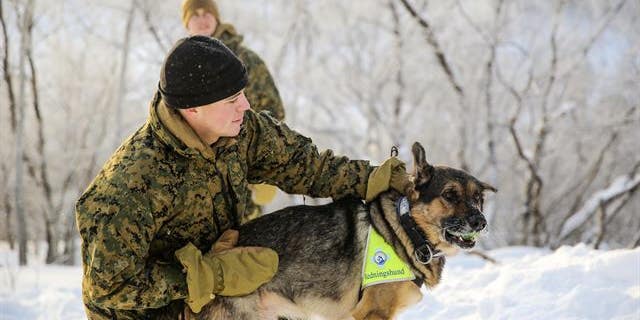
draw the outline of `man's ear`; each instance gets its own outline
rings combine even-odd
[[[180,114],[185,118],[193,118],[198,112],[197,108],[185,108],[183,109],[177,109]]]

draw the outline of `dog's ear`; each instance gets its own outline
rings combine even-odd
[[[415,178],[414,182],[416,186],[422,185],[427,183],[431,179],[433,172],[433,167],[426,160],[426,154],[424,149],[419,142],[415,142],[412,147],[412,150],[414,158],[414,172],[413,174]]]
[[[498,192],[498,190],[496,188],[489,184],[484,182],[480,181],[480,183],[479,183],[482,189],[482,191],[487,191]]]

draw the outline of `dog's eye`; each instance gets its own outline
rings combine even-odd
[[[451,203],[456,203],[459,201],[459,197],[457,193],[455,191],[449,190],[450,191],[445,191],[442,195],[445,200]]]

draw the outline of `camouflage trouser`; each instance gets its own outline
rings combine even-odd
[[[133,310],[118,310],[99,307],[93,304],[85,302],[85,311],[89,320],[122,320],[153,320],[184,320],[185,318],[184,309],[185,311],[185,305],[183,301],[173,301],[172,303],[165,307],[157,309]]]

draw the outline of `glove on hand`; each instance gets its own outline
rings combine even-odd
[[[193,244],[189,243],[174,253],[185,269],[187,274],[188,296],[186,301],[193,312],[197,313],[201,311],[202,307],[218,295],[227,296],[240,296],[249,294],[268,281],[275,275],[278,267],[278,256],[276,252],[268,248],[254,247],[239,247],[218,252],[211,251],[204,255]]]
[[[389,189],[390,187],[400,192],[405,195],[409,195],[415,187],[413,182],[410,179],[410,175],[406,173],[405,163],[395,157],[391,157],[378,167],[374,169],[370,175],[369,175],[365,200],[369,203],[381,193]]]
[[[277,193],[277,187],[272,185],[264,184],[249,185],[253,192],[253,201],[256,205],[263,206],[268,204],[273,201]]]

